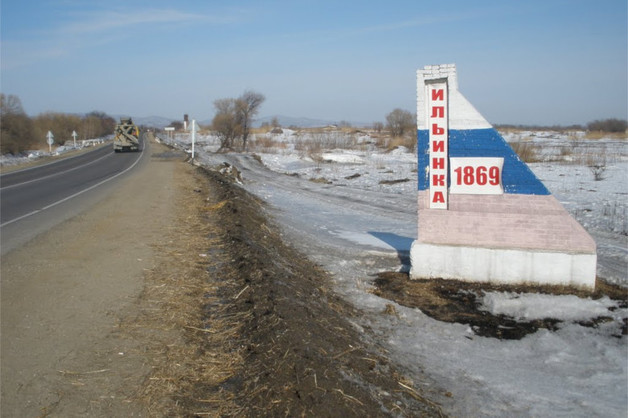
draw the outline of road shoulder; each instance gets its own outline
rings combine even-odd
[[[131,396],[150,370],[142,354],[141,343],[120,332],[119,325],[123,318],[134,315],[135,302],[143,288],[144,273],[154,266],[155,245],[163,239],[163,225],[169,225],[177,213],[178,188],[175,181],[188,178],[190,167],[182,162],[183,155],[170,154],[171,158],[158,157],[168,149],[160,145],[152,145],[150,162],[142,166],[135,174],[124,179],[109,196],[91,209],[55,227],[21,247],[2,257],[1,307],[2,321],[2,416],[75,416],[86,415],[130,416],[141,412],[143,406],[131,401]]]

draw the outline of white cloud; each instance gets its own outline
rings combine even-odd
[[[77,35],[101,32],[106,32],[110,30],[126,27],[134,27],[139,25],[152,24],[205,22],[211,21],[220,22],[220,19],[216,19],[206,16],[169,9],[148,9],[150,10],[118,11],[101,11],[85,13],[76,16],[74,22],[60,27],[58,32],[68,34]]]
[[[215,25],[235,23],[240,20],[240,15],[227,15],[223,16],[193,13],[172,9],[148,9],[126,10],[94,10],[86,12],[74,12],[55,19],[56,25],[48,29],[37,29],[38,38],[33,38],[34,31],[29,33],[30,38],[26,40],[5,38],[1,40],[2,60],[2,70],[19,68],[48,60],[70,55],[84,49],[121,40],[134,34],[136,29],[145,31],[148,27],[155,31],[159,31],[160,26],[172,24],[178,25],[203,24]]]

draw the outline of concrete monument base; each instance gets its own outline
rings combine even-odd
[[[426,244],[415,240],[410,251],[411,265],[410,277],[414,279],[429,278],[457,279],[462,281],[507,284],[525,284],[564,285],[593,289],[595,288],[597,254],[574,254],[533,250],[497,249],[474,247]]]

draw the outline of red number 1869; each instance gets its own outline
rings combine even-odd
[[[466,186],[476,185],[483,186],[488,184],[494,186],[500,185],[500,168],[496,166],[487,167],[483,166],[461,166],[454,169],[455,177],[454,181],[456,185],[468,185]]]

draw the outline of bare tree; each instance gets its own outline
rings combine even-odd
[[[251,90],[247,90],[236,100],[237,118],[241,129],[242,149],[246,151],[248,138],[253,118],[258,112],[261,105],[265,100],[265,96]]]
[[[592,173],[595,181],[599,181],[604,180],[605,176],[605,172],[607,168],[607,163],[606,150],[603,150],[597,153],[587,155],[586,160],[586,165],[588,166]]]
[[[110,134],[114,131],[116,124],[115,119],[103,112],[97,111],[92,111],[84,116],[81,121],[81,128],[80,135],[85,139],[90,139],[104,136]]]
[[[182,131],[184,128],[184,123],[180,121],[172,121],[169,126],[175,129],[175,131]]]
[[[262,94],[247,90],[238,99],[229,98],[214,100],[214,105],[216,113],[212,121],[212,129],[216,132],[219,137],[221,142],[220,151],[234,149],[236,144],[236,139],[241,138],[241,150],[246,150],[252,122],[265,98]]]
[[[26,114],[23,109],[19,97],[12,95],[5,96],[4,94],[0,94],[0,134],[1,138],[0,145],[0,151],[2,154],[11,153],[18,153],[26,150],[36,142],[37,137],[32,120]]]
[[[387,127],[392,137],[401,137],[406,132],[414,126],[416,126],[414,116],[410,112],[397,108],[390,113],[386,116]]]
[[[79,133],[83,139],[92,139],[98,137],[99,135],[101,123],[100,124],[100,119],[94,116],[88,116],[83,119],[81,123],[81,127]]]
[[[220,140],[221,144],[219,151],[233,149],[235,139],[240,135],[241,129],[237,114],[236,100],[231,98],[214,100],[214,106],[216,109],[216,113],[212,121],[212,130],[216,132]]]

